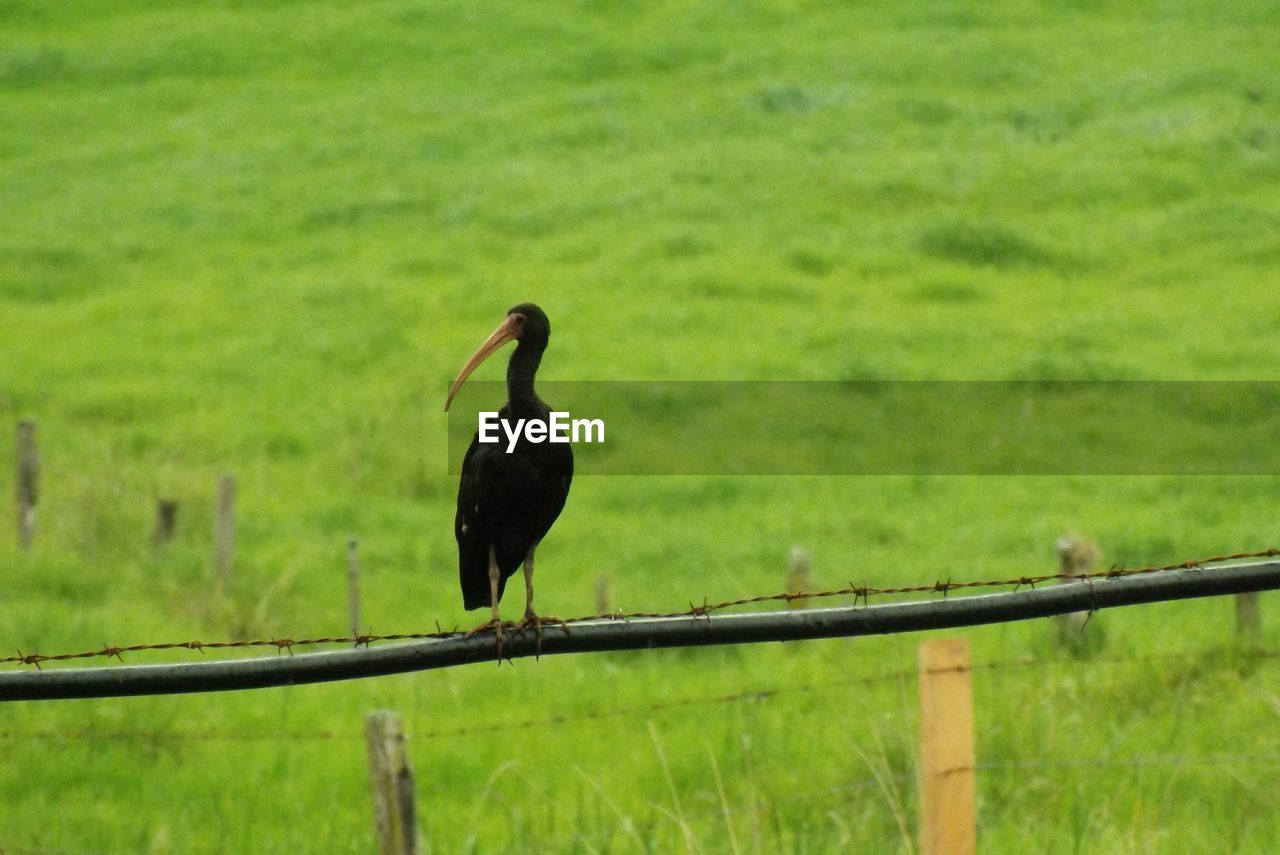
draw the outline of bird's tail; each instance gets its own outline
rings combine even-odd
[[[464,604],[464,609],[471,610],[491,606],[491,594],[487,571],[483,576],[463,574],[461,579]]]
[[[491,595],[487,555],[483,555],[483,560],[475,560],[467,561],[465,555],[460,563],[460,579],[465,609],[470,610],[493,606]],[[509,575],[500,573],[498,588],[498,597],[500,601]]]

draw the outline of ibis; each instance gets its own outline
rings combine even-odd
[[[533,442],[523,434],[510,447],[507,442],[481,442],[478,430],[463,458],[454,527],[459,553],[459,571],[464,607],[469,610],[491,607],[491,620],[468,633],[493,629],[501,651],[504,627],[498,608],[508,579],[523,567],[526,597],[524,619],[513,629],[533,628],[541,645],[543,621],[564,624],[560,619],[539,617],[534,608],[533,576],[535,551],[564,508],[573,475],[573,456],[569,443]],[[550,323],[542,308],[527,302],[511,308],[498,327],[463,365],[448,393],[446,412],[464,381],[483,362],[508,342],[517,342],[507,367],[507,401],[499,412],[499,419],[512,423],[520,419],[548,421],[552,409],[538,397],[534,387],[535,376],[549,341]]]

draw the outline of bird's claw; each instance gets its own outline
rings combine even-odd
[[[536,647],[535,658],[539,658],[542,645],[544,624],[557,624],[567,635],[571,634],[569,625],[566,621],[557,617],[540,616],[531,611],[526,611],[524,618],[516,627],[516,631],[522,631],[532,626],[534,630],[536,639]]]
[[[521,628],[509,621],[503,621],[495,619],[475,627],[465,633],[463,637],[467,639],[481,632],[493,631],[496,639],[498,659],[501,663],[506,630],[514,631]]]
[[[531,612],[526,612],[524,619],[515,627],[518,631],[526,628],[531,625],[540,630],[543,624],[554,624],[559,626],[566,634],[570,634],[570,627],[567,621],[558,617],[546,616],[541,616]]]
[[[464,634],[463,638],[469,638],[482,632],[493,631],[501,639],[504,629],[513,630],[518,628],[516,625],[508,621],[492,620],[477,626],[469,630]]]

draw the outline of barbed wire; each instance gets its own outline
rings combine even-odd
[[[871,596],[914,594],[941,594],[944,598],[953,591],[1000,587],[1029,588],[1048,582],[1084,582],[1180,570],[1198,570],[1210,565],[1245,559],[1280,557],[1280,547],[1225,555],[1158,566],[1131,568],[1115,565],[1106,570],[1083,573],[1054,573],[995,580],[957,581],[949,580],[923,584],[881,588],[851,583],[845,587],[821,591],[803,591],[751,596],[714,603],[691,604],[687,610],[667,612],[606,612],[547,622],[567,625],[616,620],[704,617],[723,610],[770,602],[793,602],[853,596],[855,608],[859,601],[867,604]],[[323,636],[297,639],[281,637],[261,639],[204,642],[198,640],[105,646],[81,652],[55,654],[25,653],[20,649],[12,656],[0,657],[0,664],[22,664],[40,667],[42,663],[98,658],[123,660],[123,654],[147,651],[185,650],[194,651],[273,648],[280,653],[291,653],[295,647],[326,645],[368,646],[378,642],[421,640],[442,640],[459,636],[459,629],[444,631],[437,622],[435,632],[421,632],[340,636]]]
[[[1103,757],[986,762],[976,764],[972,769],[977,772],[1018,772],[1040,769],[1072,768],[1221,766],[1244,765],[1280,765],[1280,755],[1210,754],[1206,755],[1147,755],[1131,757]],[[840,785],[770,798],[759,799],[766,804],[781,805],[813,802],[852,794],[878,786],[907,783],[915,780],[915,773],[904,773],[880,778],[871,777]],[[604,832],[577,833],[540,844],[536,843],[511,851],[526,853],[563,851],[569,845],[603,840],[625,833],[612,829]],[[750,805],[741,803],[697,810],[683,814],[685,822],[715,821],[728,813],[740,815],[756,809],[754,800]],[[71,855],[65,851],[16,847],[0,843],[0,855]],[[322,738],[340,738],[344,735],[326,735]],[[985,667],[993,667],[1002,663],[985,663]],[[1015,665],[1033,664],[1019,661]],[[353,739],[362,738],[358,735],[349,735]],[[1112,661],[1143,661],[1138,659]]]
[[[1099,757],[979,763],[971,767],[958,767],[953,771],[996,772],[1018,772],[1031,770],[1087,767],[1107,768],[1266,765],[1280,765],[1280,755],[1213,754],[1209,755],[1151,755],[1131,757]],[[779,796],[758,798],[747,804],[739,803],[682,813],[673,820],[686,823],[718,822],[728,814],[742,814],[759,809],[760,802],[772,811],[781,806],[803,803],[808,807],[839,797],[844,797],[876,787],[906,784],[917,780],[915,772],[863,779],[842,785]],[[561,852],[575,844],[588,844],[626,835],[625,829],[614,828],[607,831],[573,834],[504,851],[516,853]]]
[[[782,694],[809,692],[911,678],[915,676],[915,671],[901,670],[857,678],[804,685],[786,686],[747,690],[710,696],[685,698],[626,707],[562,714],[476,726],[430,730],[410,733],[411,738],[423,740],[520,730],[579,722],[623,717],[690,707],[767,700]],[[135,739],[212,741],[217,740],[239,741],[357,739],[364,738],[359,734],[325,731],[278,734],[242,734],[225,732],[173,731],[116,731],[110,732],[76,731],[67,732],[46,730],[28,732],[0,731],[0,741],[27,739],[70,740],[89,739]]]
[[[290,733],[254,733],[245,734],[217,731],[147,731],[141,730],[119,731],[100,731],[90,730],[68,731],[43,730],[39,731],[0,731],[0,741],[40,740],[45,741],[101,741],[208,742],[223,741],[234,742],[301,741],[355,740],[364,738],[362,734],[325,731]]]
[[[568,713],[463,727],[410,731],[413,740],[429,740],[523,730],[641,715],[696,707],[771,700],[779,696],[885,683],[914,680],[919,674],[915,669],[901,669],[853,678],[787,686],[777,686],[574,713]],[[325,730],[308,732],[248,733],[222,731],[98,730],[59,731],[55,730],[22,731],[0,730],[0,742],[30,740],[67,741],[129,740],[163,742],[168,741],[221,741],[236,742],[358,740],[364,738],[361,733]],[[1091,665],[1132,665],[1195,660],[1221,651],[1181,651],[1140,656],[1092,657],[1088,660]],[[1020,657],[971,664],[968,670],[975,672],[992,672],[1033,667],[1069,666],[1078,663],[1073,659]],[[1265,660],[1280,659],[1280,650],[1253,648],[1230,652],[1237,658]]]
[[[1094,767],[1098,768],[1121,767],[1215,765],[1271,765],[1280,764],[1280,754],[1251,755],[1247,754],[1213,754],[1209,755],[1151,755],[1131,757],[1112,757],[1108,756],[1091,758],[1049,759],[979,763],[972,767],[974,771],[1007,771],[1014,772],[1041,769],[1052,769],[1078,767]]]
[[[36,849],[25,847],[18,847],[0,842],[0,855],[73,855],[67,850]]]
[[[679,819],[687,823],[723,820],[727,814],[741,814],[758,810],[757,801],[762,801],[772,805],[786,805],[800,802],[811,803],[837,796],[850,795],[857,792],[886,784],[896,784],[914,780],[914,775],[903,774],[879,778],[873,777],[846,784],[754,801],[748,804],[739,803],[694,811],[681,814]],[[630,832],[611,830],[586,834],[580,833],[554,839],[542,844],[536,843],[505,851],[511,853],[563,852],[576,844],[589,844],[624,835]]]

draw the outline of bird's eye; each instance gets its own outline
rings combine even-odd
[[[516,324],[524,324],[526,321],[526,316],[522,314],[516,314],[514,317]]]

